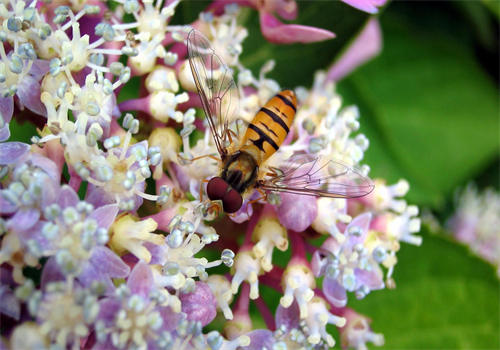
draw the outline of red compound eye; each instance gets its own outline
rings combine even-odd
[[[243,200],[242,201],[242,196],[236,190],[232,189],[230,191],[226,193],[223,199],[223,207],[225,212],[228,213],[233,213],[237,211],[241,208]]]
[[[211,201],[212,200],[222,200],[224,197],[226,193],[227,189],[229,185],[222,178],[218,177],[215,177],[211,179],[207,185],[207,194]]]

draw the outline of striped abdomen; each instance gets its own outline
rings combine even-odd
[[[255,145],[261,152],[261,162],[270,157],[275,152],[276,152],[287,136],[295,115],[297,104],[297,100],[293,91],[289,90],[284,90],[276,95],[267,102],[265,106],[261,108],[249,125],[242,142],[242,146],[248,146]]]

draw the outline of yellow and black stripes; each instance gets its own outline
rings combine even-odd
[[[267,102],[265,106],[261,108],[249,125],[243,140],[243,145],[255,145],[262,153],[261,157],[262,161],[270,157],[273,153],[277,151],[279,147],[283,142],[289,131],[295,115],[297,103],[295,95],[292,90],[285,90],[276,95]]]

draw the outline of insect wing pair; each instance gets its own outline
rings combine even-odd
[[[200,33],[193,29],[189,34],[187,40],[190,67],[216,147],[224,164],[231,155],[228,149],[235,150],[234,142],[238,142],[239,135],[230,130],[230,125],[238,120],[239,93],[236,84],[233,79],[231,69],[227,66],[210,45],[209,41]],[[365,196],[373,190],[374,186],[370,179],[362,175],[360,171],[336,161],[330,160],[324,157],[306,153],[299,153],[292,156],[282,165],[278,167],[269,167],[269,171],[255,182],[254,187],[260,188],[265,191],[276,192],[285,192],[294,194],[338,198],[353,198]],[[231,141],[236,136],[236,140]]]

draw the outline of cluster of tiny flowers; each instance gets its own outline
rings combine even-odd
[[[457,196],[457,207],[455,212],[448,222],[448,227],[451,231],[456,239],[469,247],[473,253],[492,264],[496,267],[498,276],[500,276],[500,218],[498,214],[500,211],[500,194],[491,188],[489,188],[480,193],[474,185],[470,184]]]
[[[169,25],[179,0],[114,0],[112,12],[102,1],[9,1],[0,2],[0,157],[0,315],[2,322],[0,348],[143,349],[322,349],[334,346],[336,341],[326,327],[338,327],[343,348],[365,349],[368,342],[382,346],[383,335],[372,332],[369,319],[348,307],[348,294],[361,299],[373,290],[396,286],[392,276],[401,242],[420,245],[418,209],[403,199],[410,187],[404,179],[392,185],[376,178],[374,191],[365,197],[348,199],[269,193],[264,201],[257,191],[244,200],[242,208],[231,216],[220,216],[220,203],[211,202],[203,192],[206,181],[220,172],[220,164],[208,155],[218,154],[190,71],[185,40],[192,27],[205,35],[221,59],[233,70],[240,98],[237,120],[229,124],[235,135],[280,88],[279,82],[265,76],[274,69],[274,60],[266,62],[256,76],[240,60],[248,30],[239,24],[239,7],[216,0],[193,24]],[[368,177],[369,167],[360,163],[370,143],[359,131],[359,116],[356,107],[345,107],[326,73],[318,72],[311,89],[297,87],[298,110],[286,140],[268,164],[277,168],[297,153],[345,164]],[[499,238],[494,231],[500,199],[490,191],[478,199],[469,189],[457,215],[457,235],[488,257],[499,253],[484,250]],[[248,6],[259,10],[263,37],[276,43],[305,42],[329,39],[334,34],[314,27],[282,24],[272,13],[290,21],[298,14],[295,1],[273,2],[248,1]],[[11,127],[20,115],[39,126],[30,144],[9,140]],[[249,304],[254,303],[268,329],[254,329]],[[278,307],[267,305],[263,285],[281,293]],[[118,102],[119,92],[133,89],[131,79],[140,82],[138,96]],[[290,251],[289,261],[276,261],[276,251]],[[216,318],[222,329],[203,332]]]

